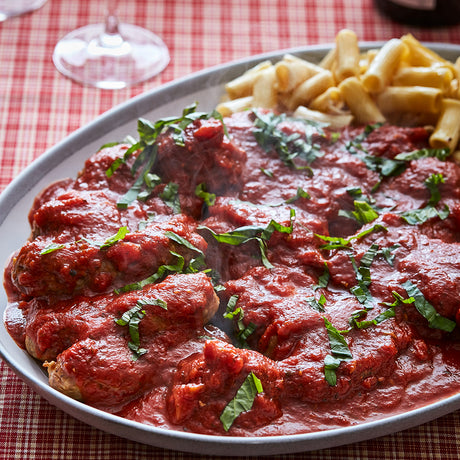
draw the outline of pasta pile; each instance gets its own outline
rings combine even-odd
[[[257,107],[287,111],[296,116],[326,123],[336,128],[353,123],[362,124],[380,122],[389,122],[396,124],[433,126],[429,144],[434,148],[448,148],[453,152],[458,148],[460,129],[460,58],[454,63],[446,60],[420,43],[415,37],[409,34],[388,41],[379,49],[360,53],[357,35],[352,30],[344,29],[337,34],[335,46],[318,65],[290,54],[285,55],[279,62],[264,61],[225,85],[226,95],[216,109],[224,116],[243,110]],[[460,152],[455,152],[455,156],[460,159]]]

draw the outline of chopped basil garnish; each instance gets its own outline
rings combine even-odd
[[[181,236],[172,231],[166,231],[165,234],[168,238],[177,243],[200,254],[203,255],[203,252],[199,249],[197,248],[191,243],[187,240]]]
[[[140,347],[139,326],[140,321],[144,318],[146,313],[143,307],[143,303],[137,302],[135,306],[129,310],[124,313],[121,318],[115,320],[116,324],[123,326],[128,326],[129,333],[131,341],[128,344],[129,349],[133,352],[133,360],[137,360],[141,356],[147,352],[147,350]]]
[[[354,295],[361,304],[365,305],[366,309],[371,309],[373,304],[374,299],[373,298],[367,286],[364,282],[360,282],[359,284],[350,288],[350,292]]]
[[[433,157],[443,161],[450,155],[450,149],[421,149],[409,152],[404,152],[397,155],[392,159],[371,155],[362,147],[361,142],[375,129],[382,125],[380,124],[368,126],[363,133],[347,144],[346,148],[349,152],[358,156],[365,164],[367,168],[378,173],[382,177],[396,176],[401,174],[406,169],[408,161],[422,158]],[[380,182],[378,182],[373,189],[374,190],[379,186]]]
[[[101,150],[107,148],[113,147],[121,144],[123,142],[115,141],[113,142],[109,142],[105,144],[104,144],[98,149]],[[125,143],[129,142],[127,138],[126,140]]]
[[[294,197],[290,198],[285,201],[286,204],[290,204],[300,199],[301,198],[310,199],[311,197],[309,193],[305,191],[300,187],[297,190],[296,194]]]
[[[148,217],[147,220],[141,220],[138,225],[138,231],[143,231],[148,225],[150,223],[154,221],[156,217],[156,214],[154,213],[148,213]]]
[[[338,368],[342,361],[341,359],[335,358],[330,354],[325,357],[324,362],[324,369],[325,379],[330,386],[335,386],[337,383],[336,369]]]
[[[124,239],[127,234],[129,233],[129,229],[125,226],[120,227],[116,234],[109,237],[103,242],[96,242],[84,237],[74,242],[62,244],[52,243],[46,246],[40,253],[40,255],[43,255],[51,253],[69,246],[73,244],[77,244],[84,241],[90,245],[96,247],[100,249],[104,249],[112,246],[116,243]]]
[[[381,176],[385,177],[396,176],[400,175],[405,170],[407,166],[405,162],[387,158],[383,157],[379,157],[370,155],[365,155],[362,159],[368,169],[377,172]]]
[[[395,160],[401,160],[406,161],[417,160],[423,158],[433,157],[438,159],[442,161],[446,160],[450,153],[450,148],[434,149],[428,148],[424,148],[410,152],[404,152],[399,154],[395,156]]]
[[[274,173],[270,170],[264,169],[266,168],[261,168],[261,172],[267,176],[268,177],[272,178],[274,177]]]
[[[174,214],[181,214],[181,207],[178,192],[179,187],[177,183],[169,182],[165,187],[162,193],[160,193],[160,196],[166,205],[173,209]]]
[[[63,248],[66,247],[66,244],[62,244],[52,243],[48,245],[42,250],[41,249],[40,255],[43,255],[51,253]]]
[[[123,240],[128,233],[129,233],[129,229],[126,227],[120,227],[116,234],[113,235],[106,239],[105,241],[101,242],[92,241],[92,240],[86,238],[82,238],[84,241],[93,246],[97,247],[101,249],[107,248],[112,246],[119,241]]]
[[[381,254],[389,265],[393,267],[395,256],[393,253],[394,250],[400,247],[400,245],[396,244],[394,246],[381,248],[380,251]]]
[[[188,265],[186,264],[183,256],[171,250],[170,254],[177,258],[176,264],[169,264],[161,265],[154,274],[145,279],[138,282],[126,285],[114,292],[116,293],[127,292],[129,291],[142,289],[146,285],[155,283],[162,280],[168,275],[174,273],[195,273],[206,268],[204,253],[184,238],[172,231],[166,231],[165,234],[169,239],[180,245],[197,253],[197,256],[189,261]]]
[[[362,142],[375,130],[381,127],[384,123],[376,123],[374,124],[366,125],[364,129],[361,134],[357,136],[346,145],[346,149],[352,154],[356,154],[360,152],[368,152],[362,147]]]
[[[347,144],[346,148],[350,153],[359,157],[365,164],[367,168],[378,173],[381,177],[395,176],[399,175],[405,170],[407,165],[404,161],[370,155],[366,149],[362,146],[362,142],[367,138],[370,133],[382,126],[382,123],[376,123],[378,124],[368,125],[361,134]],[[379,186],[380,182],[379,182],[374,186],[374,190]]]
[[[347,239],[340,237],[334,237],[317,234],[314,235],[322,240],[328,242],[328,244],[323,245],[319,248],[326,250],[343,249],[348,249],[351,247],[353,240],[359,240],[370,234],[374,232],[383,231],[387,231],[387,228],[379,224],[377,224]]]
[[[145,178],[149,178],[150,171],[153,167],[156,161],[157,153],[157,145],[145,145],[140,155],[136,159],[131,169],[132,175],[136,174],[138,168],[142,166],[141,172],[131,187],[117,202],[117,207],[121,209],[125,209],[135,200],[140,196],[142,200],[145,200],[152,190],[148,185],[153,185],[151,180]],[[141,148],[139,143],[138,143],[127,151],[125,155],[129,152],[133,153],[137,150]]]
[[[390,306],[390,307],[375,318],[370,320],[359,321],[359,317],[360,318],[364,316],[368,313],[367,309],[360,310],[353,312],[349,320],[349,324],[353,327],[360,329],[365,329],[373,325],[377,325],[386,320],[395,316],[395,311],[394,306]]]
[[[298,133],[288,134],[278,128],[279,124],[289,119],[285,114],[264,113],[257,111],[253,111],[256,117],[254,122],[255,126],[254,135],[259,145],[266,151],[275,150],[278,154],[283,163],[296,169],[304,170],[310,175],[312,175],[312,171],[309,165],[316,159],[324,155],[319,146],[313,142],[313,135],[316,134],[324,135],[322,129],[324,125],[311,121],[300,119],[305,128],[305,137]],[[296,158],[304,161],[307,165],[300,165],[295,162]]]
[[[248,348],[246,340],[254,331],[256,327],[252,322],[245,326],[243,321],[244,315],[244,310],[240,307],[235,308],[238,300],[238,295],[232,295],[227,304],[226,311],[224,314],[224,318],[231,320],[236,320],[237,337],[239,344],[242,348]]]
[[[446,219],[450,212],[449,208],[446,204],[442,209],[437,209],[436,206],[441,198],[439,187],[440,184],[444,183],[444,178],[442,174],[436,174],[434,173],[423,182],[429,190],[431,194],[428,204],[423,208],[404,212],[400,215],[408,224],[413,225],[422,224],[431,218],[438,217],[442,220]]]
[[[339,331],[324,317],[324,321],[328,334],[331,351],[331,354],[326,356],[324,363],[325,365],[325,379],[331,386],[335,386],[337,382],[336,370],[342,361],[347,361],[353,358],[346,341],[341,332]]]
[[[185,262],[184,258],[180,254],[170,251],[173,256],[177,257],[177,261],[175,265],[169,264],[161,265],[154,274],[143,280],[123,286],[123,287],[114,291],[117,294],[124,292],[127,292],[135,290],[139,290],[146,286],[146,285],[155,283],[165,278],[168,274],[177,273],[183,273]]]
[[[138,120],[138,129],[139,141],[133,144],[124,154],[122,158],[116,159],[106,171],[107,177],[111,177],[117,169],[129,159],[136,152],[140,153],[134,162],[130,172],[134,175],[140,171],[139,175],[133,185],[119,201],[117,204],[121,209],[125,209],[132,202],[136,199],[140,199],[145,200],[159,182],[156,175],[151,175],[151,170],[156,162],[158,145],[157,140],[160,135],[168,130],[172,130],[172,136],[176,145],[185,146],[185,128],[196,120],[214,118],[219,120],[223,123],[223,117],[216,110],[211,113],[196,112],[197,105],[193,104],[185,108],[180,117],[172,117],[161,119],[154,123],[142,118]],[[228,136],[227,130],[224,124],[224,133]]]
[[[215,204],[216,196],[215,194],[207,192],[206,189],[206,185],[202,183],[198,184],[195,190],[195,195],[199,198],[203,199],[204,203],[209,207],[213,206]]]
[[[237,246],[252,241],[258,241],[263,265],[267,268],[273,268],[266,255],[266,249],[267,243],[275,231],[288,234],[292,233],[293,229],[295,214],[294,209],[290,209],[290,226],[285,226],[273,220],[265,227],[257,226],[243,226],[229,232],[218,234],[209,228],[204,226],[198,227],[198,230],[208,230],[217,242]]]
[[[401,285],[403,286],[410,298],[414,298],[413,302],[418,312],[428,321],[429,327],[449,332],[452,332],[456,325],[454,321],[444,317],[438,313],[434,307],[426,300],[423,294],[415,284],[410,281],[407,281]]]
[[[224,409],[220,417],[224,430],[228,431],[231,427],[238,416],[242,413],[248,411],[252,408],[255,399],[257,395],[263,392],[263,388],[260,379],[252,372],[248,374],[248,375],[237,392],[235,396],[227,405]]]
[[[137,196],[137,200],[143,201],[147,200],[150,196],[154,188],[161,183],[161,179],[158,175],[150,173],[146,173],[148,174],[144,174],[143,179],[144,177],[145,190],[140,191]]]
[[[346,189],[346,192],[352,197],[359,200],[360,199],[364,196],[361,188],[359,187],[351,187]]]
[[[321,288],[326,288],[328,284],[330,276],[329,268],[328,267],[327,262],[324,262],[324,272],[320,275],[318,279],[318,283],[312,287],[314,291]]]
[[[311,308],[319,312],[323,312],[325,311],[324,306],[326,303],[326,298],[322,293],[319,298],[319,299],[314,298],[316,297],[310,297],[306,299]]]
[[[273,207],[278,207],[283,206],[287,204],[291,204],[295,202],[301,198],[307,199],[311,198],[310,194],[304,190],[300,187],[299,186],[296,192],[297,193],[293,197],[289,198],[284,201],[277,204],[271,204],[268,206]]]
[[[158,306],[165,310],[167,310],[168,309],[167,304],[168,303],[163,300],[159,298],[152,299],[147,298],[143,299],[139,299],[137,302],[138,305],[145,306],[149,305],[154,306]]]
[[[378,213],[368,202],[355,200],[354,203],[354,211],[339,210],[338,216],[340,216],[354,219],[361,224],[365,224],[369,223],[373,221],[379,217]]]
[[[402,304],[409,304],[414,303],[415,299],[412,297],[406,299],[399,294],[398,292],[394,291],[393,290],[392,294],[395,300],[393,303],[383,302],[383,304],[388,306],[390,307],[394,307],[398,306]]]
[[[331,351],[333,356],[344,360],[353,358],[349,349],[346,341],[341,332],[334,327],[327,318],[323,317],[324,321],[328,334]]]
[[[436,206],[441,199],[441,195],[439,189],[439,185],[445,183],[444,177],[441,173],[437,174],[434,173],[426,179],[425,182],[426,187],[429,189],[431,196],[428,205]]]
[[[350,292],[355,295],[359,302],[364,305],[365,309],[359,312],[367,312],[373,308],[374,304],[374,299],[368,288],[372,282],[371,277],[370,268],[376,256],[383,256],[387,262],[392,266],[393,259],[391,258],[390,251],[394,248],[384,248],[384,250],[379,249],[378,245],[374,243],[368,249],[361,258],[359,267],[357,266],[353,255],[350,254],[351,263],[356,274],[357,284],[350,289]]]
[[[415,225],[422,224],[429,220],[433,218],[438,217],[442,220],[448,217],[450,211],[447,205],[441,210],[437,210],[434,206],[429,206],[420,209],[408,211],[403,213],[402,217],[407,223],[411,225]]]
[[[124,226],[119,229],[116,234],[108,238],[101,244],[95,243],[94,245],[101,247],[99,248],[101,249],[109,247],[113,245],[117,242],[123,240],[128,233],[129,233],[129,229],[128,228]]]

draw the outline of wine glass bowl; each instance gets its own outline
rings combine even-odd
[[[168,49],[163,41],[159,37],[148,30],[136,25],[120,23],[116,13],[116,1],[110,1],[108,5],[105,23],[88,25],[77,29],[70,32],[57,43],[53,55],[53,61],[57,69],[64,75],[84,85],[107,89],[120,89],[146,80],[158,74],[168,65],[170,58]]]

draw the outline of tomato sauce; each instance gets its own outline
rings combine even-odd
[[[176,130],[163,129],[154,142],[132,153],[125,144],[104,148],[88,159],[76,180],[67,179],[51,185],[36,198],[29,214],[31,237],[6,264],[4,285],[9,298],[5,325],[16,342],[47,367],[51,386],[72,397],[119,416],[164,428],[216,435],[251,436],[304,433],[363,423],[425,405],[460,392],[459,306],[460,278],[460,166],[429,147],[427,129],[385,125],[357,126],[336,130],[264,111],[245,112],[223,120],[200,116],[183,126],[179,142]]]

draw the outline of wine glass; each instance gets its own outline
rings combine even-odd
[[[53,61],[57,69],[64,75],[82,84],[105,89],[120,89],[146,80],[161,72],[168,65],[170,58],[168,49],[164,43],[158,36],[147,30],[135,25],[120,23],[117,14],[118,0],[107,0],[105,23],[88,25],[70,32],[57,43],[53,55]]]
[[[17,16],[37,9],[44,5],[47,0],[0,0],[0,22],[1,22],[11,17]]]

